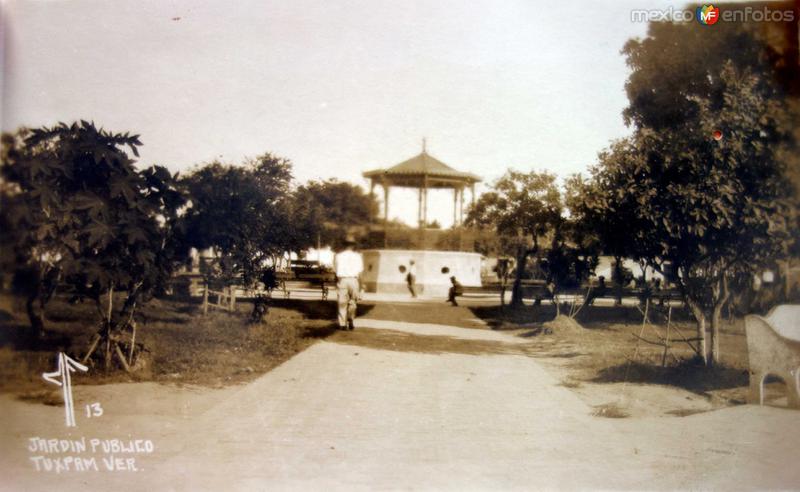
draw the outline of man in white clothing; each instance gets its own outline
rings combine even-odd
[[[344,250],[336,254],[334,260],[334,267],[337,279],[338,324],[339,328],[353,330],[354,326],[353,322],[356,314],[356,304],[360,286],[359,277],[363,270],[363,261],[361,255],[354,251],[355,239],[351,236],[347,236]]]

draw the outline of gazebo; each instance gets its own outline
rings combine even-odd
[[[418,223],[420,228],[424,228],[427,223],[428,189],[453,189],[453,222],[455,226],[463,222],[464,194],[465,188],[469,187],[471,192],[470,196],[473,203],[475,199],[475,184],[482,179],[474,174],[458,171],[428,154],[423,139],[423,148],[420,154],[387,169],[380,169],[364,172],[363,176],[371,181],[370,191],[374,194],[375,186],[379,185],[383,188],[384,200],[384,221],[388,221],[389,199],[389,191],[391,187],[400,187],[415,188],[419,190],[418,209]]]
[[[423,140],[422,153],[387,169],[377,169],[363,173],[364,177],[370,180],[373,195],[377,184],[383,188],[384,198],[384,249],[369,249],[362,252],[365,268],[362,278],[367,292],[394,293],[407,293],[407,273],[413,260],[417,272],[416,283],[419,294],[429,297],[434,296],[443,297],[447,295],[451,277],[456,277],[464,287],[479,287],[481,283],[481,254],[473,252],[431,249],[426,237],[429,231],[425,228],[427,221],[428,189],[453,189],[453,221],[455,226],[463,222],[464,190],[470,188],[472,201],[475,201],[475,185],[482,178],[469,173],[458,171],[428,154]],[[389,191],[391,187],[417,188],[419,192],[418,216],[420,239],[419,245],[405,249],[387,249]]]

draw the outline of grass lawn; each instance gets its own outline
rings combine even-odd
[[[271,308],[263,324],[249,324],[248,317],[253,305],[241,302],[236,313],[213,311],[203,317],[198,304],[186,301],[154,299],[139,309],[137,316],[137,341],[141,341],[148,350],[146,367],[130,375],[119,369],[106,373],[98,362],[90,361],[90,377],[75,377],[75,384],[98,384],[127,381],[155,381],[216,386],[249,381],[288,359],[318,339],[333,333],[331,320],[332,306],[323,303],[310,309],[310,316],[301,314],[297,305]],[[46,400],[51,391],[43,389],[41,377],[42,372],[55,370],[56,352],[63,351],[78,360],[83,357],[98,326],[98,316],[92,302],[71,304],[61,297],[50,302],[46,313],[48,333],[41,341],[31,336],[22,301],[9,295],[0,295],[0,391]]]
[[[679,338],[694,338],[695,322],[685,310],[673,308],[670,330],[671,345],[664,362],[664,348],[642,342],[634,334],[653,341],[666,336],[666,312],[659,308],[650,309],[650,323],[642,326],[642,313],[635,307],[588,306],[576,316],[576,323],[564,318],[555,319],[555,308],[547,304],[516,309],[482,305],[454,307],[430,303],[409,305],[385,303],[359,305],[359,316],[422,323],[442,323],[470,328],[502,330],[530,341],[522,346],[377,330],[335,331],[335,302],[274,299],[264,324],[249,324],[248,318],[252,305],[240,302],[236,313],[213,311],[204,317],[197,302],[155,299],[139,309],[137,339],[147,346],[147,367],[131,375],[119,369],[106,373],[97,361],[90,369],[90,375],[76,378],[76,384],[99,384],[128,381],[149,381],[217,387],[250,381],[295,355],[319,339],[384,350],[481,355],[522,355],[539,359],[562,385],[576,392],[603,416],[688,414],[747,401],[748,361],[743,319],[727,320],[721,333],[721,363],[710,370],[696,363],[694,351]],[[47,314],[48,335],[43,341],[31,337],[21,300],[0,294],[0,391],[35,401],[60,403],[56,390],[42,385],[41,374],[55,369],[55,354],[61,350],[78,359],[84,355],[97,326],[98,315],[92,303],[70,304],[59,297],[49,304]],[[773,383],[767,386],[767,401],[777,401],[785,395],[783,383]]]
[[[517,309],[479,306],[471,308],[476,316],[486,321],[495,330],[505,330],[530,339],[532,343],[529,353],[539,358],[557,374],[564,386],[589,393],[589,388],[595,385],[605,385],[606,391],[619,391],[627,386],[652,385],[685,390],[706,399],[714,407],[746,403],[748,388],[748,364],[746,338],[743,319],[726,320],[721,329],[720,347],[721,363],[710,369],[699,364],[691,347],[680,338],[695,338],[697,326],[689,313],[679,308],[673,308],[670,323],[670,339],[674,341],[670,346],[664,362],[664,348],[641,341],[635,335],[653,341],[666,337],[667,313],[663,307],[649,309],[649,324],[642,326],[643,313],[635,307],[588,306],[577,315],[575,324],[564,318],[555,319],[555,307],[546,304],[541,306],[527,306]],[[768,387],[768,398],[776,398],[785,394],[779,382]]]

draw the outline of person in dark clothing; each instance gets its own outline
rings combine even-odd
[[[271,297],[272,291],[278,287],[278,280],[274,266],[266,269],[263,273],[262,278],[262,282],[264,285],[264,289],[267,291],[268,297]]]
[[[607,290],[607,285],[606,287],[605,277],[601,275],[598,279],[598,284],[595,288],[590,290],[589,297],[587,303],[592,306],[595,300],[595,299],[605,297]]]
[[[414,260],[410,260],[409,263],[408,272],[406,278],[408,288],[413,298],[417,298],[416,284],[416,280],[417,272],[416,265]]]
[[[455,276],[451,276],[450,279],[452,285],[449,290],[448,298],[448,302],[452,303],[453,306],[459,306],[455,297],[463,295],[463,287],[457,280]]]

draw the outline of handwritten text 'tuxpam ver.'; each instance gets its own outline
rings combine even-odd
[[[152,441],[147,439],[130,439],[126,440],[114,439],[85,438],[75,439],[47,439],[39,437],[33,437],[28,440],[29,459],[36,471],[57,473],[96,471],[122,471],[135,472],[140,470],[136,462],[136,455],[150,454],[154,452],[154,445]]]

